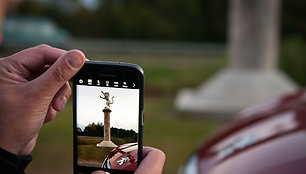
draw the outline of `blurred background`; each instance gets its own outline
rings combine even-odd
[[[0,47],[0,56],[5,57],[23,49],[43,43],[65,49],[72,49],[76,48],[82,50],[90,60],[118,61],[135,63],[143,67],[145,74],[145,108],[144,145],[156,147],[164,151],[167,157],[163,173],[177,173],[180,166],[184,164],[194,150],[216,128],[232,118],[204,112],[185,112],[176,107],[175,103],[179,92],[184,88],[196,88],[211,78],[218,71],[228,66],[229,62],[228,45],[230,1],[218,0],[65,0],[31,0],[21,1],[0,0],[0,18],[1,22]],[[306,12],[306,1],[300,0],[282,0],[279,15],[279,30],[277,68],[286,74],[298,86],[304,86],[306,82]],[[33,152],[33,160],[25,172],[30,173],[72,173],[72,103],[70,99],[65,110],[59,113],[54,121],[45,125],[40,132],[36,147]]]

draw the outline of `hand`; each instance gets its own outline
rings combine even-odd
[[[134,174],[161,174],[162,172],[165,160],[165,155],[161,150],[150,147],[144,147],[143,150],[143,155],[144,157],[142,161],[138,167]],[[103,171],[96,171],[91,174],[105,174],[105,172]]]
[[[43,123],[53,120],[57,112],[63,109],[71,93],[70,85],[66,82],[84,65],[85,57],[81,51],[75,50],[67,51],[55,48],[45,45],[41,45],[20,52],[8,57],[0,59],[0,135],[0,147],[17,155],[27,155],[31,153],[35,145],[38,133]]]

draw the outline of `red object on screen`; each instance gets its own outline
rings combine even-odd
[[[111,151],[108,156],[103,165],[101,166],[109,166],[105,168],[109,168],[119,170],[135,171],[137,168],[137,154],[138,144],[136,143],[127,143],[129,144],[124,144],[119,146]]]

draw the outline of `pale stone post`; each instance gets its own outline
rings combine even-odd
[[[102,99],[105,99],[106,101],[106,105],[102,111],[103,111],[104,115],[104,140],[98,144],[97,143],[97,147],[108,147],[113,148],[118,146],[111,141],[111,137],[110,120],[110,114],[111,112],[110,105],[114,103],[113,96],[112,98],[112,102],[110,99],[110,94],[108,92],[104,92],[102,91],[100,92],[104,95],[99,97]]]
[[[110,124],[110,114],[111,110],[109,108],[105,108],[103,109],[104,115],[104,140],[107,141],[111,141],[111,137]]]
[[[104,140],[98,144],[97,143],[97,147],[108,147],[113,148],[118,146],[116,145],[111,141],[111,137],[110,122],[110,116],[111,110],[109,108],[105,107],[103,110],[104,116]]]
[[[229,29],[229,50],[230,66],[234,68],[240,68],[262,70],[274,70],[276,66],[278,53],[279,29],[279,21],[280,7],[281,3],[280,0],[230,0]]]
[[[201,115],[231,115],[249,106],[255,105],[270,99],[296,90],[297,85],[293,82],[284,74],[276,68],[278,52],[280,5],[280,0],[230,0],[229,15],[229,67],[218,73],[209,80],[201,85],[198,89],[193,90],[185,89],[179,92],[176,102],[176,108],[181,111],[207,113]]]

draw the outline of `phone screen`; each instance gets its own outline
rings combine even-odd
[[[82,75],[76,76],[75,83],[75,145],[75,159],[78,167],[78,171],[83,172],[101,169],[108,171],[135,171],[138,164],[138,151],[140,127],[139,123],[142,110],[140,106],[140,100],[141,84],[138,77],[122,70],[119,72],[107,72],[108,74],[104,76],[98,76],[88,73],[93,75]]]

